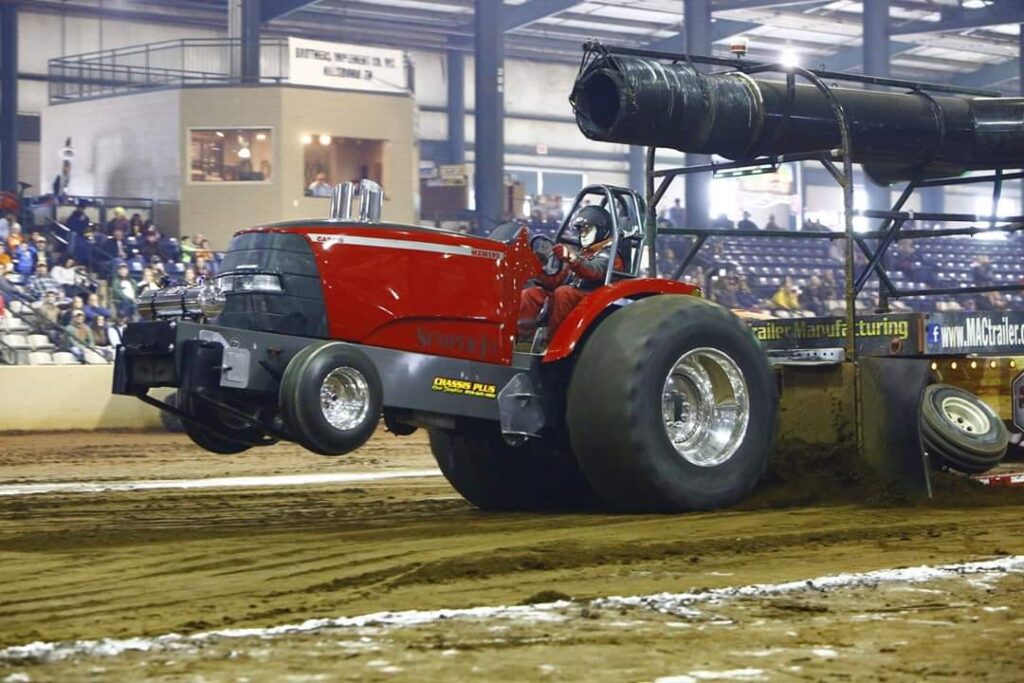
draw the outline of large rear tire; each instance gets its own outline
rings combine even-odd
[[[226,455],[242,453],[256,444],[265,442],[264,433],[259,429],[232,415],[222,412],[215,407],[205,403],[194,395],[176,392],[176,405],[194,417],[181,419],[182,428],[192,441],[206,450],[214,453]]]
[[[456,491],[478,508],[489,511],[577,510],[594,501],[594,495],[565,444],[560,446],[547,439],[533,439],[515,447],[504,440],[497,424],[466,420],[454,431],[431,428],[429,434],[431,449],[443,474]]]
[[[668,512],[711,509],[732,505],[748,495],[766,470],[776,430],[778,396],[768,359],[748,326],[725,308],[694,297],[659,294],[628,305],[601,322],[585,344],[573,372],[568,393],[567,418],[572,448],[587,479],[600,496],[622,510]]]

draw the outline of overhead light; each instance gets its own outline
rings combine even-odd
[[[989,2],[985,0],[964,0],[962,3],[962,7],[965,9],[980,9],[985,8],[989,6]]]
[[[266,136],[267,137],[265,133],[257,133],[255,138],[259,141],[263,141],[266,140]]]
[[[786,67],[795,67],[799,65],[799,60],[796,52],[788,48],[782,51],[780,55],[780,63]]]
[[[241,159],[251,159],[251,150],[247,147],[241,147],[238,151],[237,155]]]
[[[217,137],[224,138],[225,136],[225,134],[221,131],[216,131],[215,133]]]
[[[312,136],[309,134],[303,134],[301,137],[301,141],[303,145],[307,145],[311,143],[312,141]]]
[[[331,137],[327,134],[321,134],[319,137],[319,143],[323,146],[328,146],[331,142]]]

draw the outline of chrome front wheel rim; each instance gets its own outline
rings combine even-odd
[[[662,417],[668,439],[679,456],[689,463],[701,467],[713,467],[723,464],[733,457],[743,441],[750,420],[750,401],[745,379],[737,363],[722,351],[707,346],[686,351],[673,365],[665,380],[662,395]]]
[[[334,369],[324,378],[320,390],[320,406],[323,417],[333,428],[344,431],[351,430],[361,425],[366,419],[370,406],[370,395],[369,384],[363,374],[354,368],[345,366]]]

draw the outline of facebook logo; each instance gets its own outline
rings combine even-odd
[[[926,326],[926,339],[929,347],[941,347],[942,335],[941,326],[936,323],[931,323]]]

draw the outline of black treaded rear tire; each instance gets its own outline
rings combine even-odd
[[[195,417],[181,419],[182,428],[194,443],[213,453],[228,455],[244,452],[263,439],[263,432],[229,416],[225,417],[215,407],[205,403],[194,395],[176,392],[176,400],[178,407]],[[237,433],[239,438],[230,438]]]
[[[184,431],[194,443],[207,451],[223,455],[237,454],[248,450],[252,445],[242,442],[233,440],[223,436],[198,422],[186,419],[181,421]]]
[[[362,446],[376,430],[381,414],[383,395],[381,380],[374,364],[366,354],[350,345],[338,341],[312,345],[301,351],[290,361],[282,378],[280,390],[280,407],[288,432],[297,443],[318,454],[332,456],[345,454]],[[369,405],[364,418],[357,426],[340,430],[329,423],[321,410],[320,391],[325,378],[334,370],[343,367],[352,368],[364,377],[368,387]]]
[[[778,399],[773,375],[767,357],[748,326],[727,309],[698,298],[679,295],[657,295],[629,304],[600,323],[587,341],[574,368],[568,392],[567,419],[572,448],[585,475],[599,495],[618,508],[631,511],[675,511],[713,509],[731,505],[748,495],[765,471],[775,436]],[[725,461],[715,466],[698,466],[680,456],[668,437],[662,415],[662,389],[671,369],[684,352],[707,347],[727,355],[741,371],[749,398],[750,410],[749,422],[736,451]]]
[[[506,443],[497,424],[483,421],[463,420],[455,431],[429,428],[429,438],[432,452],[442,472],[451,485],[472,504],[485,511],[520,511],[577,510],[595,502],[594,495],[565,444],[560,447],[549,439],[532,439],[517,447]]]

